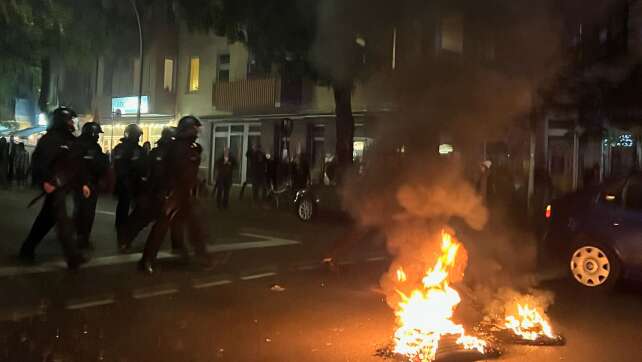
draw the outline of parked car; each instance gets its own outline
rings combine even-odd
[[[642,175],[638,174],[626,178],[606,183],[556,200],[546,207],[545,214],[547,221],[547,229],[540,248],[540,257],[544,259],[552,258],[564,263],[574,282],[583,287],[595,290],[609,290],[622,278],[640,278],[642,270]]]
[[[316,218],[321,214],[330,215],[342,215],[341,202],[337,187],[332,185],[313,185],[295,192],[292,203],[297,216],[301,221],[309,222]]]

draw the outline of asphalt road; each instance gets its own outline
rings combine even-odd
[[[15,265],[12,258],[36,211],[24,209],[29,193],[3,192],[0,197],[4,217],[0,221],[2,255],[5,262],[0,264],[0,361],[22,362],[39,361],[309,361],[384,361],[374,352],[389,343],[394,327],[394,315],[377,288],[379,279],[390,261],[381,245],[375,242],[344,253],[337,272],[326,271],[318,262],[332,239],[344,231],[345,225],[330,220],[308,225],[294,223],[289,212],[275,213],[239,206],[228,213],[204,212],[212,231],[209,242],[220,265],[207,273],[179,263],[168,255],[161,263],[161,274],[150,277],[135,272],[134,262],[138,256],[116,256],[111,227],[114,217],[108,213],[114,202],[107,198],[101,201],[95,236],[96,249],[93,264],[71,274],[59,264],[59,250],[54,240],[46,241],[39,253],[40,266],[31,268]],[[563,280],[550,280],[539,287],[555,292],[555,301],[549,312],[554,329],[566,337],[567,345],[560,347],[503,346],[505,350],[500,361],[639,361],[642,354],[642,302],[639,284],[628,284],[611,295],[596,295],[580,292]]]

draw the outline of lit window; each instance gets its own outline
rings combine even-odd
[[[174,61],[171,59],[165,59],[164,62],[164,82],[163,80],[164,85],[164,89],[169,91],[170,92],[174,91],[173,90],[173,81]]]
[[[192,57],[191,59],[190,57],[189,86],[189,91],[191,92],[198,91],[199,89],[199,75],[200,61],[199,57]]]
[[[441,49],[459,53],[463,53],[463,20],[461,16],[450,16],[442,19],[441,24]]]

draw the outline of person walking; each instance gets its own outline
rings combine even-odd
[[[260,145],[257,145],[255,151],[253,155],[253,160],[252,181],[253,197],[253,201],[255,205],[265,200],[266,196],[267,168],[267,161],[265,153],[262,152]]]
[[[143,229],[159,217],[159,212],[163,205],[162,188],[168,173],[165,161],[169,147],[175,139],[176,133],[176,127],[167,127],[163,129],[161,137],[158,141],[156,147],[150,151],[149,166],[148,185],[142,193],[136,203],[131,215],[123,228],[122,240],[129,250],[134,240]],[[186,255],[184,246],[182,225],[178,222],[179,218],[172,221],[171,232],[172,250],[177,254]]]
[[[252,184],[253,189],[254,188],[253,181],[252,183],[255,166],[254,162],[256,161],[254,156],[257,150],[257,144],[252,144],[251,148],[247,150],[245,157],[246,157],[247,167],[247,172],[246,179],[242,185],[239,195],[239,199],[242,200],[245,192],[245,190],[248,184]]]
[[[67,261],[67,265],[70,270],[75,270],[88,260],[76,249],[73,240],[73,223],[67,212],[67,200],[71,193],[80,191],[86,199],[91,196],[91,189],[83,183],[77,171],[79,158],[70,151],[74,142],[74,118],[78,116],[71,108],[61,107],[54,110],[51,123],[46,133],[39,141],[33,155],[33,170],[34,178],[42,188],[44,197],[44,202],[40,211],[33,224],[30,232],[21,247],[19,257],[23,262],[32,263],[35,259],[35,249],[49,231],[55,226],[57,231],[57,235]]]
[[[15,176],[17,185],[20,189],[25,187],[30,167],[30,161],[29,154],[25,148],[25,144],[21,142],[18,144],[15,159]]]
[[[292,180],[293,190],[296,191],[306,188],[310,183],[311,179],[310,168],[307,159],[306,155],[303,153],[299,153],[296,158],[293,164],[292,176]]]
[[[229,195],[233,180],[233,172],[236,167],[236,162],[229,152],[229,148],[225,147],[223,154],[215,163],[216,175],[216,200],[218,209],[228,209],[229,205]]]
[[[143,149],[139,144],[140,137],[142,136],[142,131],[138,125],[134,124],[130,124],[125,128],[124,136],[119,144],[114,149],[112,155],[112,162],[116,178],[116,185],[115,189],[118,200],[116,211],[115,224],[117,234],[119,250],[126,251],[127,246],[126,241],[122,237],[122,229],[128,219],[132,205],[139,195],[145,184],[147,173],[147,158]]]
[[[10,184],[13,180],[14,182],[15,170],[15,159],[16,155],[17,145],[15,141],[15,136],[11,135],[9,139],[8,146],[8,167],[7,178]]]
[[[6,138],[2,137],[0,139],[0,187],[7,188],[9,185],[8,173],[9,169],[9,147]]]
[[[194,191],[198,184],[198,173],[201,161],[202,147],[196,141],[200,131],[201,123],[199,119],[193,116],[185,116],[179,121],[176,133],[176,138],[167,149],[165,160],[163,182],[158,185],[159,194],[164,198],[159,215],[150,232],[138,268],[143,272],[149,274],[155,273],[156,269],[155,265],[157,254],[169,228],[176,217],[180,217],[182,223],[188,232],[190,240],[201,266],[205,268],[211,267],[211,262],[206,250],[204,228],[195,212],[196,202]]]
[[[101,180],[107,173],[109,166],[109,162],[107,157],[103,152],[101,147],[98,143],[99,137],[103,131],[100,125],[94,122],[88,122],[83,125],[81,134],[73,145],[72,152],[77,155],[82,159],[81,163],[78,167],[84,184],[88,186],[91,192],[90,196],[86,197],[80,192],[75,192],[74,197],[74,217],[77,235],[77,244],[80,249],[91,249],[90,237],[95,217],[95,213],[99,192],[99,185]]]

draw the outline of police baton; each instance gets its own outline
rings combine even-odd
[[[28,208],[29,208],[39,201],[41,198],[45,197],[47,193],[44,191],[42,191],[39,195],[30,201],[27,207]]]

